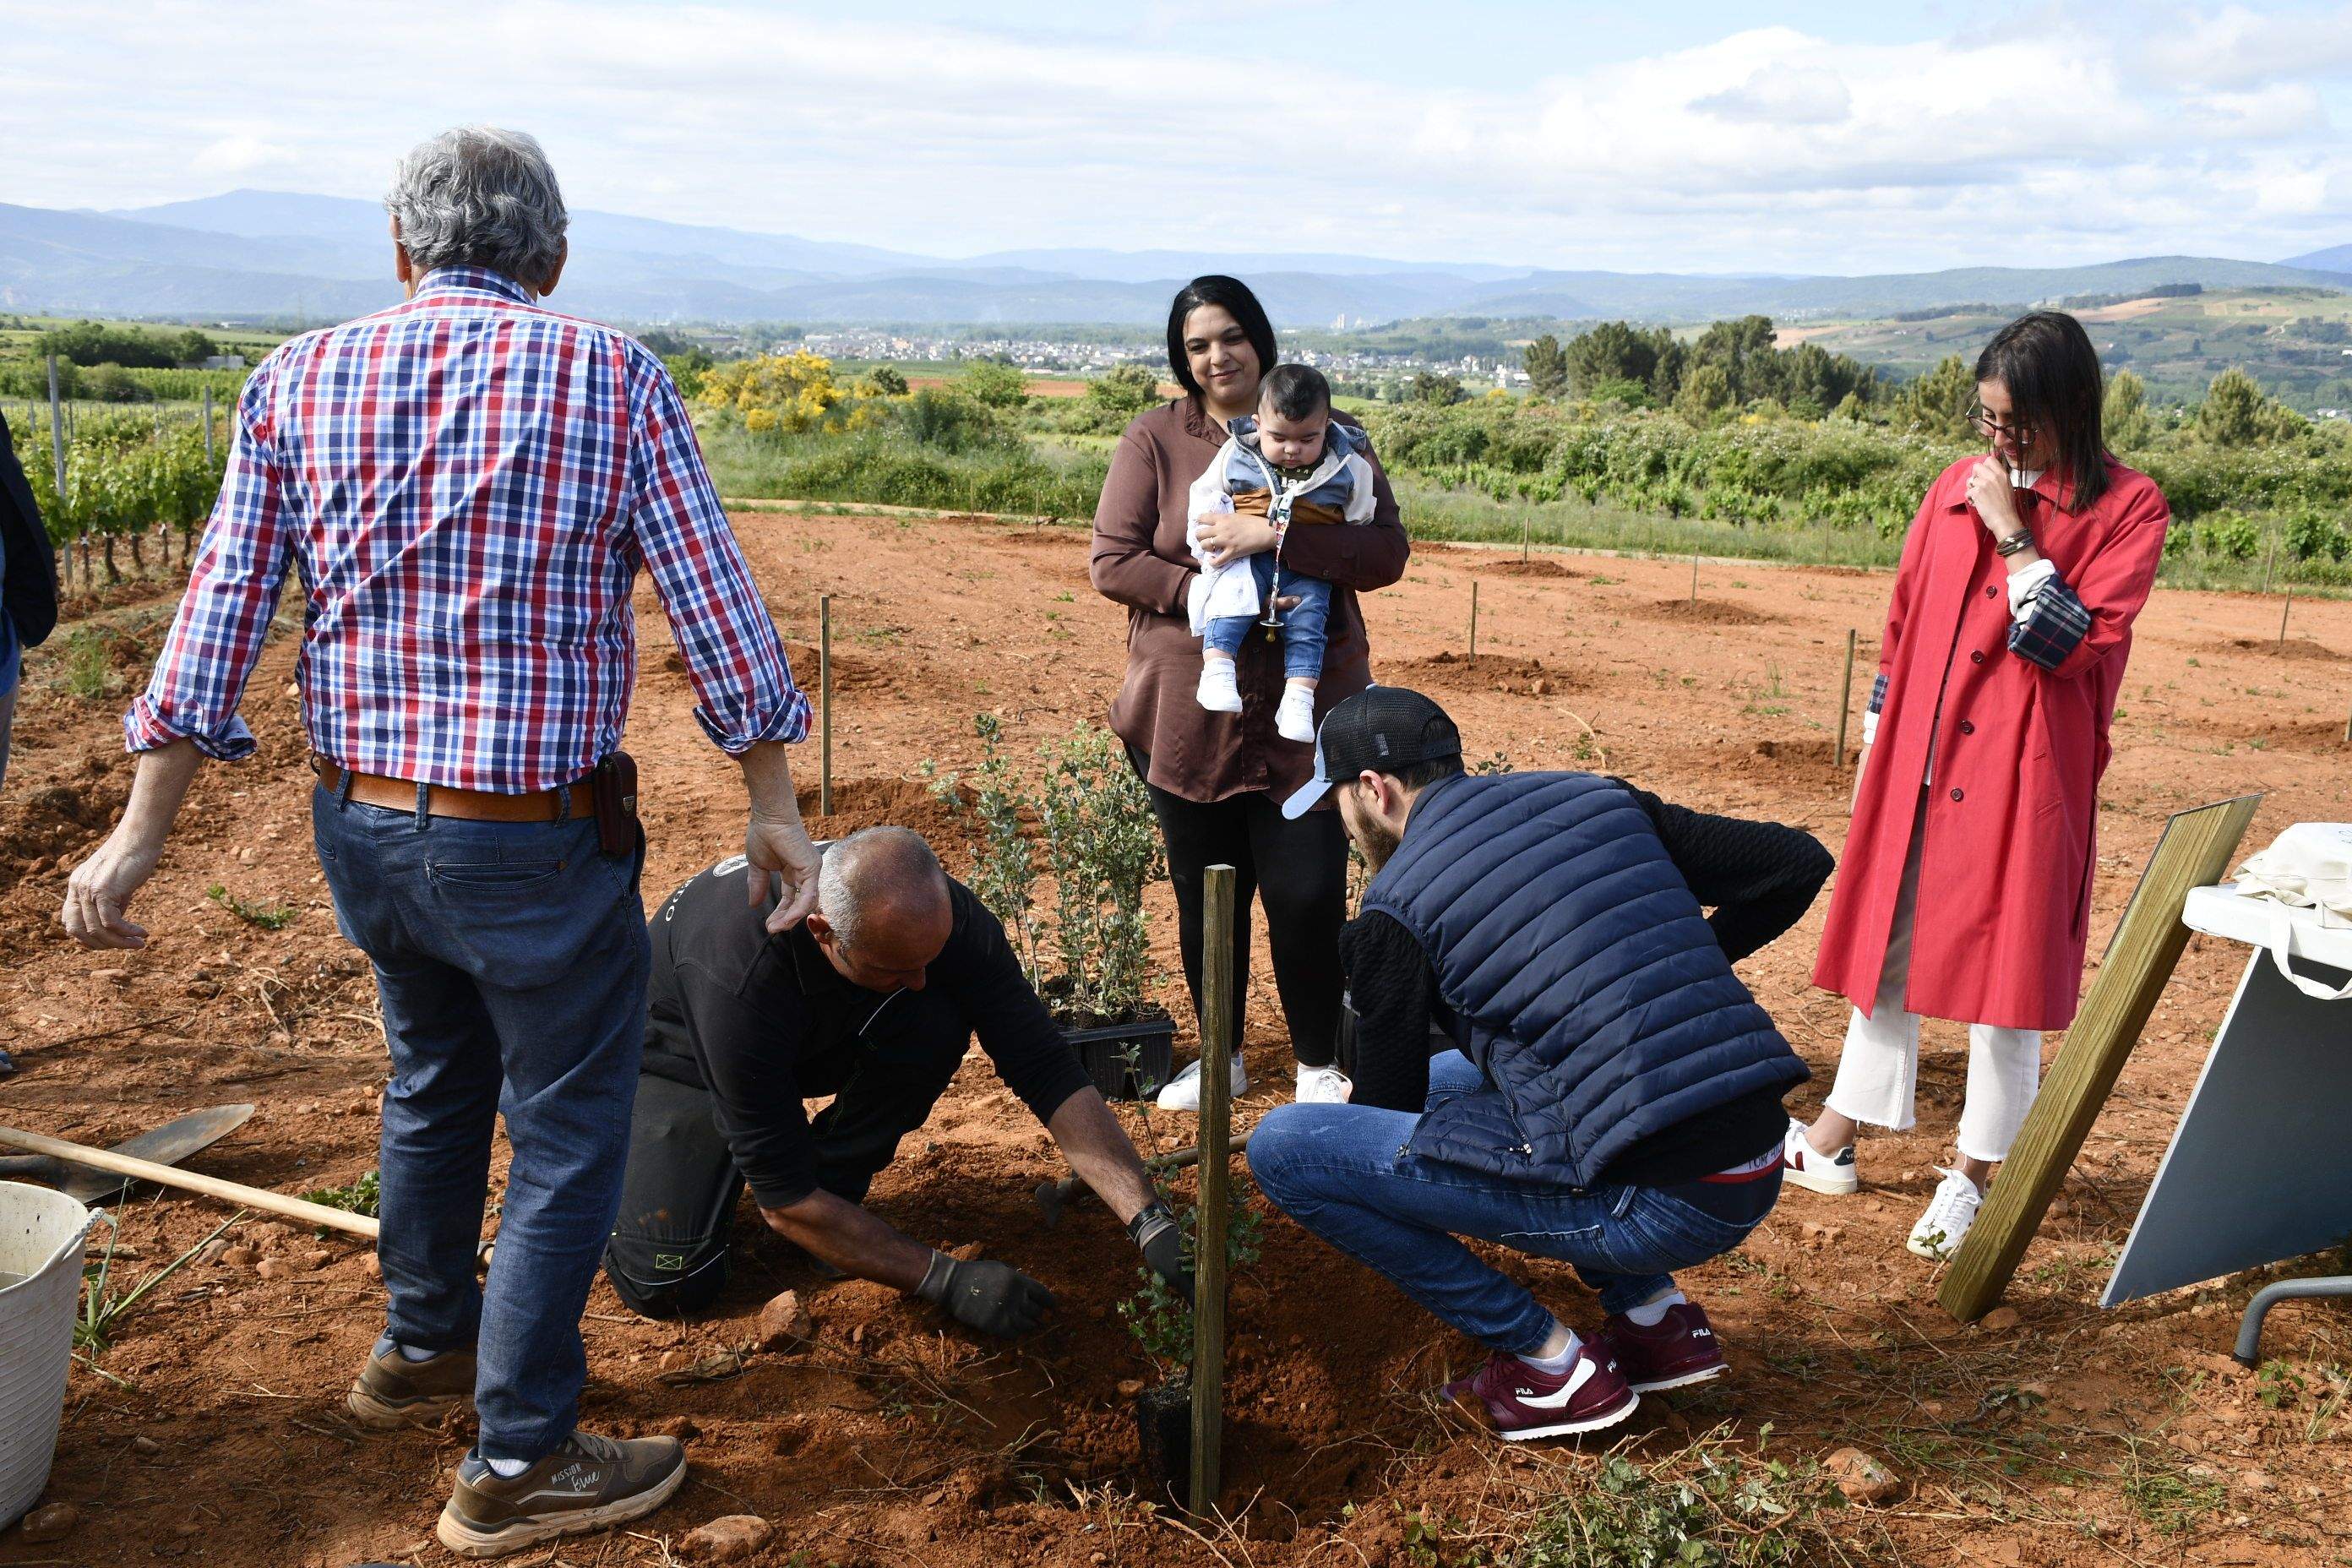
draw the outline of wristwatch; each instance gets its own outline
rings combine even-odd
[[[1995,545],[1996,553],[2004,558],[2010,557],[2033,546],[2035,542],[2030,531],[2022,528],[2004,539],[1998,541]]]

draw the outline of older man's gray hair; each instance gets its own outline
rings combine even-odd
[[[398,240],[419,272],[459,265],[489,268],[535,289],[546,279],[562,255],[568,216],[554,173],[540,143],[529,134],[485,126],[467,126],[445,132],[417,145],[402,162],[383,205],[398,225]]]
[[[854,944],[858,929],[870,918],[886,923],[931,916],[950,900],[949,878],[923,837],[904,827],[884,826],[858,830],[827,847],[821,862],[817,905],[843,944]]]

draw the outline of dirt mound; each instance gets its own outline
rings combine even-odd
[[[1835,742],[1826,739],[1750,740],[1741,737],[1719,737],[1710,742],[1669,747],[1649,755],[1635,748],[1625,760],[1639,783],[1658,776],[1695,774],[1711,780],[1733,779],[1810,792],[1818,789],[1840,790],[1851,788],[1853,742],[1843,767],[1832,754]]]
[[[2292,660],[2341,662],[2352,657],[2326,647],[2314,640],[2291,637],[2283,643],[2276,637],[2236,638],[2216,647],[2214,651],[2221,653],[2252,653]]]
[[[1472,569],[1482,575],[1523,578],[1566,580],[1579,579],[1585,574],[1553,561],[1542,559],[1491,561],[1476,565]]]
[[[1744,605],[1720,601],[1678,598],[1655,601],[1646,612],[1662,619],[1715,626],[1756,626],[1783,623],[1787,617],[1773,613],[1753,610]]]
[[[832,685],[835,694],[901,695],[913,673],[907,659],[887,660],[844,647],[836,641],[831,655]],[[820,672],[819,652],[814,646],[789,640],[783,645],[793,678],[814,702],[818,690]],[[655,664],[661,673],[686,680],[686,666],[674,647],[665,647]]]
[[[1073,527],[1034,527],[1004,529],[992,535],[992,542],[1065,552],[1073,552],[1082,560],[1090,547],[1091,531]],[[992,520],[977,518],[949,519],[948,521],[988,521]]]
[[[1382,664],[1377,671],[1381,682],[1419,689],[1484,692],[1543,697],[1564,691],[1570,684],[1563,673],[1548,669],[1539,659],[1485,654],[1474,660],[1449,651],[1433,657]]]
[[[95,781],[86,785],[56,785],[37,790],[13,806],[5,830],[0,830],[0,879],[14,880],[13,865],[31,872],[68,859],[79,859],[80,853],[110,829],[127,796],[124,790],[108,782]]]
[[[833,789],[833,811],[829,816],[819,813],[820,789],[813,776],[800,782],[797,792],[800,807],[813,836],[834,838],[874,826],[903,826],[922,835],[951,868],[969,861],[968,836],[970,818],[960,815],[924,780],[898,778],[835,779]],[[959,786],[967,804],[976,797],[969,786]]]

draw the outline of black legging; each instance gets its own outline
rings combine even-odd
[[[1228,1052],[1239,1049],[1248,984],[1253,892],[1265,903],[1276,987],[1297,1061],[1304,1067],[1326,1067],[1334,1063],[1344,979],[1337,944],[1346,916],[1347,839],[1336,811],[1314,811],[1294,821],[1283,819],[1275,795],[1257,790],[1208,804],[1190,801],[1148,784],[1147,787],[1163,838],[1179,907],[1180,944],[1186,980],[1199,1018],[1202,935],[1202,872],[1211,864],[1234,867],[1237,906],[1234,952],[1234,1037],[1226,1043]],[[1146,772],[1144,758],[1132,754],[1139,776]]]

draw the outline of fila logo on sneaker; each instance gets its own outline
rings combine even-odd
[[[1595,1363],[1589,1354],[1580,1358],[1575,1371],[1558,1391],[1541,1392],[1524,1386],[1515,1387],[1514,1394],[1519,1402],[1531,1408],[1553,1409],[1565,1407],[1586,1382],[1599,1373]]]

